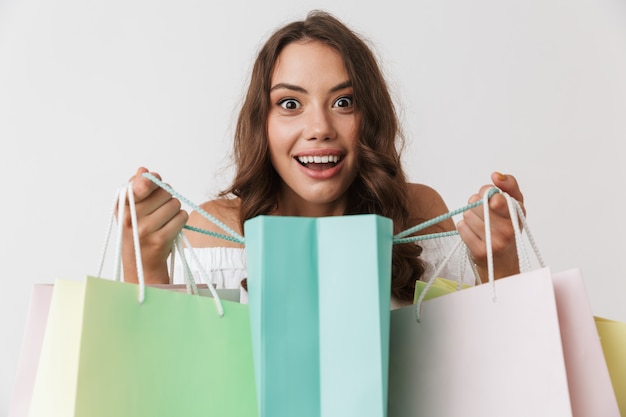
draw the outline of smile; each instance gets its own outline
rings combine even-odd
[[[336,164],[341,158],[337,155],[317,155],[315,156],[297,156],[296,158],[302,165],[313,164],[329,164],[327,163]]]
[[[322,171],[330,169],[336,167],[341,160],[341,156],[337,155],[301,155],[294,158],[303,166],[308,169],[318,171]]]

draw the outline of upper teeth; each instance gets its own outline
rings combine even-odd
[[[297,158],[299,162],[304,163],[330,163],[328,162],[337,163],[339,160],[339,156],[335,155],[326,155],[320,156],[322,155],[318,156],[298,156]]]

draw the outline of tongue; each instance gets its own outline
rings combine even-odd
[[[306,166],[308,169],[321,171],[324,170],[329,169],[335,166],[335,164],[333,163],[307,163]]]

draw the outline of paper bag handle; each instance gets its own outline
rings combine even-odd
[[[526,272],[530,270],[530,261],[523,238],[522,229],[524,231],[538,262],[541,267],[544,267],[543,259],[531,232],[522,209],[520,203],[513,198],[507,193],[493,187],[485,191],[481,200],[431,220],[426,227],[482,204],[485,224],[485,241],[487,252],[488,281],[492,289],[492,300],[496,302],[493,250],[491,239],[490,214],[488,203],[489,199],[496,193],[501,193],[506,200],[509,213],[513,226],[520,272]],[[428,291],[446,264],[453,256],[460,247],[465,246],[463,240],[459,241],[437,268],[427,282],[425,287],[416,301],[416,316],[418,323],[421,319],[421,305]],[[420,236],[421,240],[432,238],[440,234]],[[521,222],[523,229],[519,228]]]
[[[226,235],[205,230],[186,225],[183,228],[226,240],[244,245],[244,237],[204,210],[177,192],[171,187],[150,173],[146,172],[141,175],[150,180],[160,187],[169,192],[172,196],[177,198],[192,208],[201,215],[227,233]]]
[[[136,210],[134,198],[134,194],[132,191],[132,183],[129,183],[116,190],[113,206],[103,248],[101,254],[97,276],[101,277],[103,272],[104,262],[115,218],[115,207],[117,207],[117,229],[114,266],[115,266],[114,276],[114,280],[121,281],[122,247],[122,240],[123,222],[125,215],[125,211],[126,199],[128,199],[132,229],[133,243],[135,251],[135,259],[137,272],[139,293],[138,302],[143,303],[145,296],[145,282],[138,233]]]
[[[115,280],[120,281],[121,277],[122,240],[123,222],[125,214],[126,197],[128,201],[132,228],[132,232],[139,291],[138,299],[139,303],[143,303],[145,296],[145,279],[142,260],[137,221],[136,207],[134,197],[133,186],[132,181],[117,190],[109,225],[102,252],[98,272],[98,276],[102,276],[103,265],[115,215],[115,206],[117,206],[117,234],[115,258]],[[189,292],[198,296],[199,292],[185,256],[183,248],[183,240],[186,246],[191,247],[187,239],[181,231],[175,241],[175,248],[179,253],[182,259],[186,285]],[[219,316],[223,318],[224,312],[222,303],[218,293],[213,286],[209,284],[208,287],[213,297]],[[190,251],[206,280],[206,273],[202,267],[194,252]]]

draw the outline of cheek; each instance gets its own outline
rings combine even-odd
[[[355,141],[358,136],[361,128],[360,123],[361,125],[361,117],[359,113],[355,113],[352,118],[347,118],[342,121],[342,130],[346,136],[354,138]]]
[[[350,143],[352,148],[355,149],[359,141],[359,135],[360,130],[359,119],[355,118],[351,123],[346,123],[343,127],[344,136],[348,139]]]
[[[279,161],[278,156],[284,154],[286,148],[284,128],[283,128],[278,124],[268,119],[267,127],[267,131],[268,149],[271,163],[276,167],[276,163]]]
[[[292,125],[282,122],[276,118],[268,117],[267,130],[268,144],[271,152],[273,153],[285,147],[289,147],[295,137],[297,137],[297,129]]]

